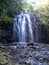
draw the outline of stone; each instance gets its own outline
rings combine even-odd
[[[8,62],[4,61],[6,62],[1,62],[0,65],[8,65]]]
[[[25,63],[26,65],[30,65],[32,64],[28,61],[26,61]]]
[[[28,46],[34,46],[34,44],[33,43],[29,43],[29,44],[26,45]]]

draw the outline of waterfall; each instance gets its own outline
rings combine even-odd
[[[14,22],[13,27],[14,25],[13,30],[13,37],[14,41],[19,42],[38,42],[39,40],[39,36],[40,34],[38,33],[42,32],[38,30],[40,30],[40,26],[36,20],[36,19],[33,14],[32,18],[33,17],[31,21],[30,14],[27,13],[23,14],[25,13],[20,13],[22,14],[18,15],[14,18]]]

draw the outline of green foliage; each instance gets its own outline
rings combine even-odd
[[[49,42],[49,2],[46,7],[45,5],[45,8],[42,8],[42,7],[37,10],[37,14],[39,18],[40,17],[41,22],[44,24],[47,31],[47,39]]]
[[[2,15],[0,20],[1,24],[2,22],[9,23],[13,23],[13,18],[10,17],[6,15]]]
[[[17,14],[23,11],[22,6],[22,4],[20,0],[0,0],[0,4],[1,2],[0,7],[0,22],[3,23],[1,22],[9,23],[13,23],[13,17]]]
[[[13,22],[12,18],[8,16],[9,11],[11,11],[11,10],[7,3],[7,0],[1,0],[0,3],[1,3],[0,6],[0,21],[2,24],[1,20],[2,21],[6,23],[8,23],[9,21],[9,23]]]

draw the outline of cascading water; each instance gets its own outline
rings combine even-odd
[[[35,19],[34,14],[31,22],[30,15],[31,14],[27,14],[21,13],[21,14],[16,16],[14,19],[14,23],[13,36],[14,41],[19,42],[38,42],[39,38],[38,39],[39,35],[38,36],[39,33],[39,28],[37,27],[39,27],[37,23],[36,18]]]

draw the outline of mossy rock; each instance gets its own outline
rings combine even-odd
[[[0,55],[0,63],[3,62],[4,62],[4,60]]]
[[[7,65],[8,63],[1,55],[0,58],[0,65]]]

